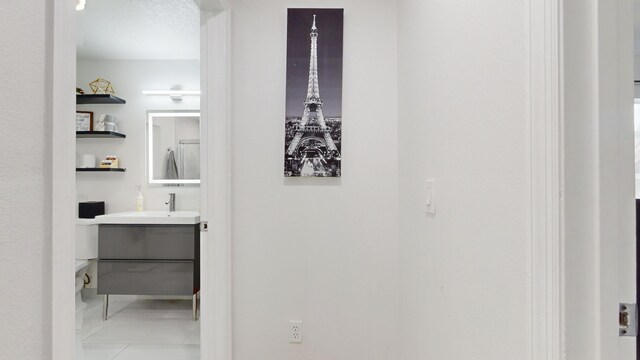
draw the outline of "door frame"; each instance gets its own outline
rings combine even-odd
[[[47,245],[51,250],[51,302],[49,310],[51,314],[51,353],[54,360],[75,359],[75,276],[74,272],[75,250],[75,219],[76,215],[75,194],[76,190],[75,165],[75,127],[69,119],[73,118],[75,111],[75,93],[69,89],[74,89],[76,85],[76,53],[75,49],[76,29],[75,0],[56,0],[48,3],[49,9],[48,23],[50,41],[47,49],[48,61],[47,65],[50,75],[48,79],[51,97],[48,99],[52,120],[47,126],[52,130],[48,145],[51,149],[45,170],[51,185],[51,243]]]
[[[231,248],[229,211],[231,207],[230,196],[230,156],[228,138],[230,119],[229,109],[230,47],[230,7],[226,0],[194,0],[202,10],[201,25],[201,95],[202,131],[211,142],[203,141],[206,152],[202,162],[206,168],[201,186],[204,190],[201,196],[202,220],[209,222],[210,231],[201,234],[201,277],[209,280],[201,282],[201,337],[212,341],[201,341],[201,359],[231,360]],[[50,152],[45,171],[45,179],[50,179],[51,189],[51,243],[44,247],[51,249],[50,302],[51,359],[56,360],[75,359],[75,302],[74,287],[75,219],[76,215],[75,194],[75,132],[72,120],[75,110],[75,94],[69,90],[76,86],[76,21],[75,0],[55,0],[48,3],[48,43],[47,54],[48,92],[52,95],[47,99],[52,121],[46,125],[50,130],[51,136],[47,139]]]
[[[531,188],[529,199],[531,203],[531,306],[532,324],[531,331],[532,359],[560,360],[635,359],[635,339],[618,337],[618,302],[635,302],[635,209],[633,201],[633,105],[632,9],[630,0],[530,0],[528,11],[530,24],[529,125]]]
[[[201,219],[209,224],[208,231],[201,234],[201,254],[209,254],[201,257],[201,272],[204,278],[209,279],[206,283],[201,281],[202,304],[201,321],[201,339],[213,339],[213,342],[201,341],[201,359],[232,360],[231,265],[231,174],[230,145],[231,121],[230,117],[231,29],[231,12],[228,2],[215,0],[208,1],[208,5],[203,1],[197,1],[201,6],[201,59],[208,59],[201,62],[201,112],[202,116],[201,133],[208,141],[201,142],[201,153],[206,154],[201,160],[201,209]]]
[[[527,133],[529,165],[531,180],[528,200],[531,206],[529,235],[531,280],[529,286],[531,294],[530,311],[532,321],[530,333],[531,359],[559,360],[564,358],[562,350],[563,346],[562,289],[562,204],[560,195],[563,184],[561,155],[562,143],[560,132],[562,125],[561,102],[561,86],[562,70],[560,57],[561,15],[561,0],[530,0],[528,9],[529,31],[529,84]]]

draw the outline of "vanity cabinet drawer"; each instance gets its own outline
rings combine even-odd
[[[195,260],[199,251],[199,232],[198,225],[118,225],[104,224],[99,226],[99,246],[98,255],[99,259],[158,260]]]
[[[194,281],[194,261],[124,261],[98,260],[98,294],[129,295],[193,295],[198,286]]]

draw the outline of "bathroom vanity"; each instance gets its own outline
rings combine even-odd
[[[98,295],[104,295],[104,309],[103,318],[107,320],[109,295],[189,295],[193,297],[193,318],[197,319],[197,296],[200,286],[200,258],[199,253],[200,245],[199,214],[195,212],[128,212],[98,216],[95,220],[99,223],[98,238]]]

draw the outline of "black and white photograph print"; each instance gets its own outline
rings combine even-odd
[[[344,9],[288,9],[287,38],[287,64],[284,172],[285,177],[341,177],[342,101],[343,22]]]

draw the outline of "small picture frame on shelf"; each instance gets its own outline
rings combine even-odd
[[[92,131],[93,129],[93,112],[87,111],[76,111],[76,131]]]

